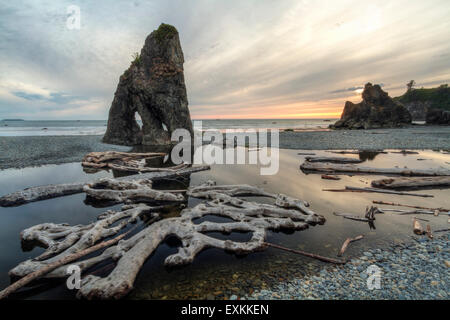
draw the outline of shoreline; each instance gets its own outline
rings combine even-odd
[[[280,132],[279,149],[314,150],[372,150],[393,149],[432,150],[450,150],[450,126],[413,126],[413,127],[393,129],[349,130],[285,131]],[[97,151],[130,151],[132,147],[105,144],[101,142],[102,135],[81,135],[77,136],[26,136],[0,137],[0,169],[19,168],[52,164],[58,164],[74,162],[80,162],[86,153]]]
[[[331,266],[319,267],[315,270],[316,275],[309,275],[302,277],[296,277],[289,280],[280,282],[273,278],[272,288],[255,291],[251,294],[242,297],[230,296],[231,301],[238,299],[245,300],[341,300],[409,300],[448,299],[447,291],[450,285],[450,280],[448,276],[448,269],[450,265],[450,253],[448,249],[450,237],[450,233],[446,232],[430,240],[425,237],[411,236],[412,241],[389,245],[385,248],[371,249],[364,252],[361,256],[350,259],[348,263],[342,266]],[[374,275],[368,270],[369,266],[376,266],[380,273],[380,288],[369,289],[367,285],[369,274]]]

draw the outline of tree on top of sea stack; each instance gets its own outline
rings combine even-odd
[[[121,77],[110,109],[107,129],[102,142],[123,145],[169,145],[171,133],[177,129],[187,129],[193,137],[193,132],[189,109],[183,69],[184,57],[177,29],[171,25],[161,24],[159,28],[151,33],[146,39],[140,54],[136,53],[130,66]],[[141,129],[136,121],[135,114],[140,114],[143,125]]]
[[[347,101],[346,103],[340,120],[329,127],[336,129],[363,129],[390,128],[399,127],[410,124],[412,121],[411,113],[400,103],[393,100],[388,94],[388,93],[382,90],[380,85],[372,85],[371,83],[367,83],[362,94],[363,101],[357,104]]]

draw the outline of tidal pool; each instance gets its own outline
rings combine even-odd
[[[324,151],[282,150],[280,152],[280,168],[278,174],[271,176],[261,176],[259,165],[215,165],[208,171],[193,174],[187,181],[170,181],[155,184],[155,188],[166,189],[198,185],[208,180],[213,180],[220,184],[252,184],[273,193],[281,193],[310,202],[312,210],[326,218],[324,225],[293,233],[269,232],[267,241],[291,248],[327,256],[334,257],[347,237],[354,237],[361,234],[366,237],[362,240],[351,244],[345,255],[347,257],[358,255],[369,247],[381,247],[389,243],[408,240],[412,234],[412,216],[389,213],[376,216],[375,230],[366,223],[354,221],[335,216],[333,212],[363,215],[366,207],[372,205],[372,200],[379,200],[428,207],[450,207],[449,189],[422,190],[413,192],[432,194],[433,198],[367,193],[334,193],[321,190],[328,188],[342,188],[346,186],[367,187],[372,180],[384,178],[382,176],[366,175],[342,176],[340,181],[322,180],[320,174],[305,174],[299,168],[305,157],[298,152],[314,153],[318,156],[341,156]],[[240,296],[255,289],[269,287],[274,277],[280,280],[317,272],[317,267],[325,264],[308,258],[271,248],[265,251],[240,257],[215,249],[208,249],[199,254],[192,265],[169,269],[163,266],[164,259],[170,254],[176,252],[179,241],[169,237],[150,257],[139,274],[133,292],[126,298],[133,299],[225,299],[234,294]],[[97,208],[86,202],[84,193],[29,204],[12,208],[0,208],[0,287],[6,287],[10,282],[8,271],[22,261],[39,255],[44,249],[22,247],[19,234],[23,229],[45,222],[76,224],[86,224],[95,220],[99,214],[109,209],[119,209],[120,206]],[[9,169],[0,171],[0,187],[1,195],[32,186],[65,182],[88,181],[100,177],[113,176],[108,172],[85,173],[79,162],[22,169]],[[449,169],[450,155],[428,150],[406,155],[384,150],[388,153],[364,153],[360,155],[342,155],[364,159],[363,165],[376,167],[441,168]],[[64,281],[50,281],[11,296],[12,299],[75,299],[75,292],[67,289]],[[438,217],[421,215],[433,229],[447,228],[448,216],[442,214]],[[213,237],[238,241],[246,241],[250,235],[237,233],[226,235],[214,233]],[[178,215],[180,210],[175,208],[167,216]],[[207,220],[222,222],[218,217],[210,216]],[[195,205],[199,200],[189,199],[189,206]],[[253,198],[257,201],[266,201],[260,198]]]

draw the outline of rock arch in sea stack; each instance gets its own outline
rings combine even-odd
[[[178,32],[175,27],[162,23],[159,28],[151,33],[147,38],[140,54],[136,56],[131,65],[120,78],[109,113],[107,130],[103,138],[103,142],[121,145],[169,145],[171,133],[176,129],[180,128],[187,129],[193,137],[192,124],[188,107],[188,102],[183,70],[184,58]],[[142,129],[138,124],[135,117],[136,112],[140,115],[142,122]]]

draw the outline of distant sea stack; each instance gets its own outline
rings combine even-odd
[[[193,137],[192,124],[188,107],[188,102],[183,70],[184,58],[178,32],[175,27],[162,23],[159,28],[151,33],[146,39],[144,46],[141,51],[140,55],[136,54],[135,59],[121,77],[110,109],[107,129],[102,142],[121,145],[169,145],[171,133],[176,129],[180,128],[187,129]],[[140,115],[143,125],[141,130],[135,117],[136,112]]]
[[[362,94],[363,101],[357,104],[347,101],[346,103],[340,120],[329,127],[336,129],[363,129],[390,128],[399,127],[410,124],[412,121],[411,113],[401,104],[390,98],[387,92],[383,91],[379,85],[372,85],[371,83],[367,83]]]

